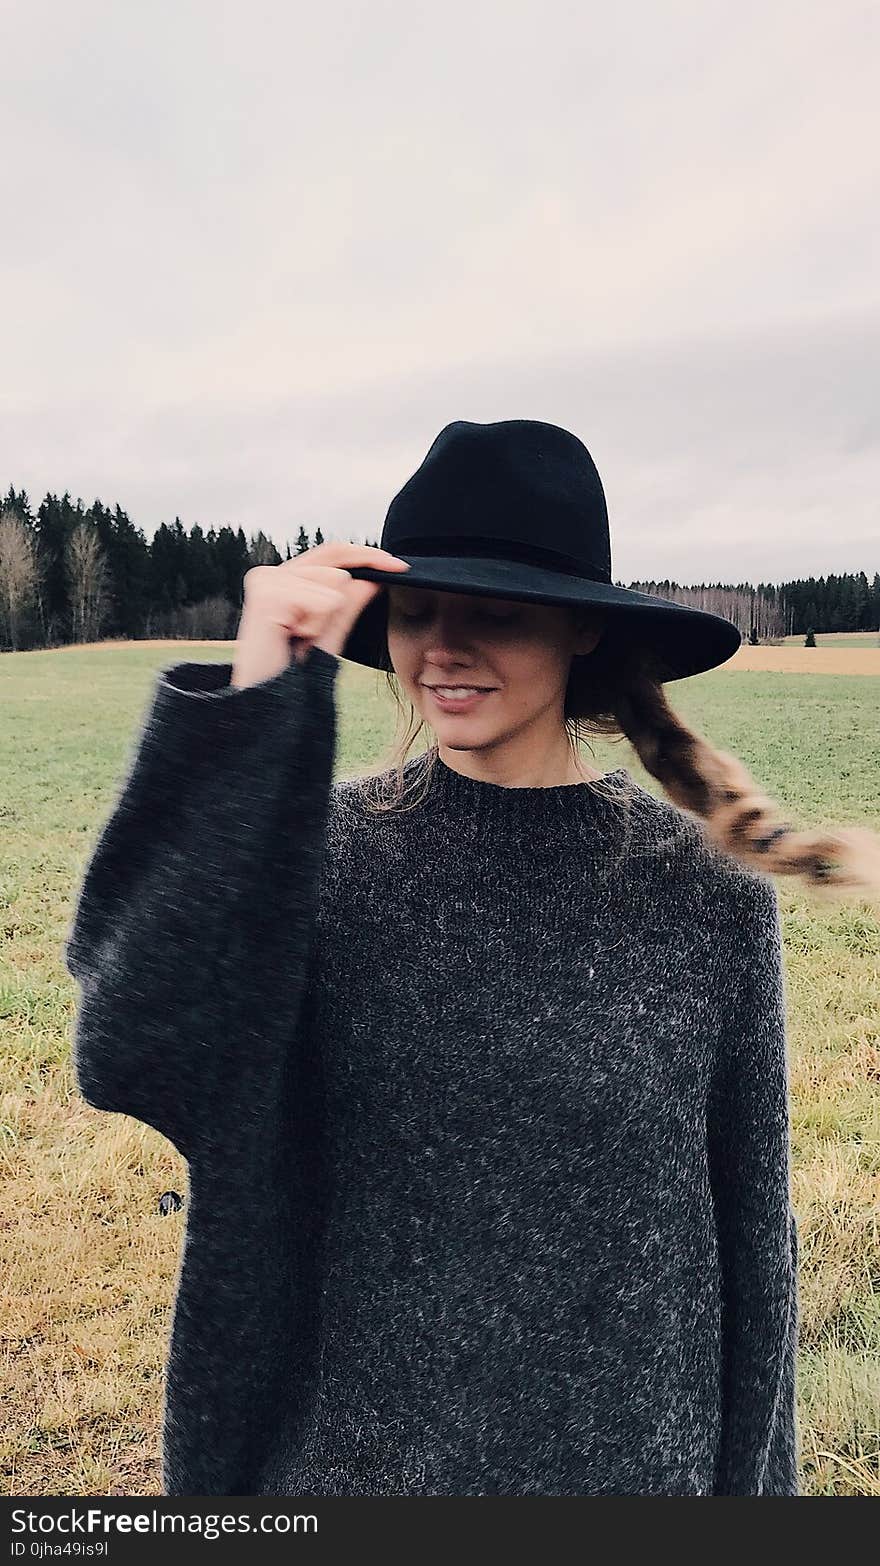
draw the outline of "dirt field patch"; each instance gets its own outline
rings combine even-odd
[[[880,676],[880,648],[819,647],[812,649],[792,645],[751,647],[744,644],[723,667],[735,672],[756,670],[784,674],[857,675]],[[112,648],[180,648],[182,657],[186,656],[187,650],[206,646],[230,649],[235,642],[171,638],[133,641],[110,640],[81,644],[68,644],[55,651],[105,650]]]
[[[723,667],[734,672],[751,670],[786,674],[853,675],[880,676],[880,648],[822,648],[751,646],[743,645]]]
[[[132,648],[192,647],[209,646],[233,646],[232,640],[226,643],[210,639],[201,640],[184,638],[169,638],[167,639],[141,639],[135,640],[111,639],[80,644],[64,644],[53,650],[60,652],[71,651],[98,650]]]

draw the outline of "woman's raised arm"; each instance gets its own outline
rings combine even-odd
[[[396,558],[368,546],[327,543],[279,566],[256,567],[245,577],[245,602],[232,664],[179,663],[161,673],[121,791],[87,864],[62,956],[81,989],[74,1034],[74,1069],[84,1099],[99,1109],[126,1113],[156,1127],[191,1161],[201,1143],[231,1146],[230,1127],[243,1115],[253,1125],[272,1108],[306,984],[335,751],[334,683],[348,628],[380,586],[351,579],[346,565],[387,564]]]

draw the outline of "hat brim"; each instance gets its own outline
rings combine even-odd
[[[685,678],[724,664],[743,643],[739,629],[727,618],[653,595],[508,560],[478,557],[426,557],[398,554],[412,566],[406,573],[365,566],[351,567],[349,574],[353,579],[518,601],[580,607],[592,606],[608,612],[608,620],[628,642],[637,641],[650,648],[657,658],[663,681]],[[390,669],[387,647],[387,594],[381,593],[367,605],[352,628],[340,656],[369,667]]]

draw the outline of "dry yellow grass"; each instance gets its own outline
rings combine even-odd
[[[58,1072],[40,1094],[9,1094],[3,1117],[20,1152],[4,1182],[4,1249],[9,1260],[4,1283],[0,1331],[3,1353],[4,1407],[10,1411],[0,1432],[0,1460],[10,1495],[161,1494],[157,1438],[168,1313],[180,1236],[178,1223],[160,1218],[148,1193],[158,1184],[185,1192],[185,1166],[171,1147],[153,1132],[126,1117],[98,1115],[76,1097],[69,1098],[67,1072]]]

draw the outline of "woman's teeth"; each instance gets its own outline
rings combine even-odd
[[[433,688],[440,694],[452,698],[461,698],[471,694],[478,693],[482,688],[461,686],[459,687],[445,687],[437,686]]]

